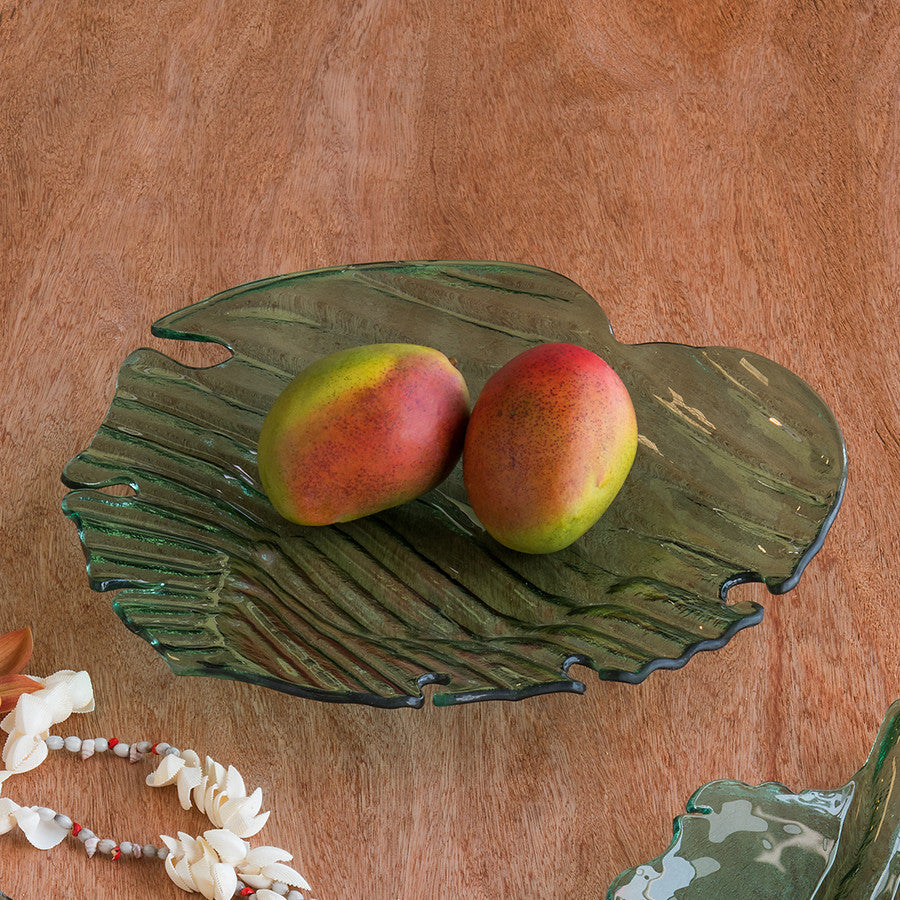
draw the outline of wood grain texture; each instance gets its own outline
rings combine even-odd
[[[319,898],[601,898],[616,872],[660,853],[689,794],[710,779],[779,780],[794,788],[842,785],[861,764],[889,703],[900,695],[896,582],[900,572],[898,286],[900,282],[900,9],[890,0],[778,3],[773,0],[605,0],[554,7],[543,3],[293,2],[107,4],[0,0],[0,425],[1,631],[31,624],[37,644],[30,672],[85,667],[95,679],[97,712],[65,726],[73,733],[163,738],[238,765],[250,785],[261,785],[274,817],[260,838],[290,850]],[[574,279],[602,303],[620,340],[733,345],[766,355],[801,375],[829,402],[843,428],[851,464],[847,495],[831,535],[794,592],[777,598],[749,585],[733,593],[765,604],[767,618],[716,653],[699,654],[681,671],[656,673],[640,686],[597,682],[587,671],[588,693],[418,711],[317,704],[243,684],[174,677],[152,649],[123,629],[105,596],[89,591],[75,529],[60,513],[60,470],[87,443],[106,412],[119,364],[132,348],[149,344],[194,364],[208,359],[209,348],[173,348],[149,335],[150,322],[181,306],[254,278],[326,265],[404,258],[502,259],[544,266]],[[103,834],[146,840],[161,829],[201,830],[200,819],[142,786],[143,774],[112,762],[57,760],[4,786],[9,796],[66,810]],[[73,895],[172,898],[184,895],[149,863],[88,860],[68,842],[44,855],[10,835],[0,839],[0,888],[16,900]]]

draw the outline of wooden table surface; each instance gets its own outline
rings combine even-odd
[[[274,814],[258,841],[289,849],[319,898],[602,898],[616,873],[662,852],[691,792],[710,779],[779,780],[796,789],[842,785],[862,763],[889,703],[900,695],[897,577],[900,572],[898,286],[900,279],[900,8],[891,0],[828,3],[763,0],[608,0],[551,4],[407,2],[139,2],[120,4],[0,0],[0,397],[1,631],[31,625],[36,645],[29,672],[87,669],[96,687],[97,711],[62,726],[66,733],[158,737],[237,766]],[[62,466],[89,443],[111,400],[117,369],[130,350],[149,345],[198,365],[208,353],[150,337],[150,324],[162,315],[234,285],[269,275],[355,262],[433,258],[510,260],[546,267],[574,279],[603,305],[620,340],[735,346],[762,354],[795,371],[821,394],[842,426],[851,467],[844,504],[823,548],[792,593],[772,597],[759,584],[736,587],[731,597],[763,603],[764,621],[676,671],[656,672],[638,686],[606,682],[581,669],[587,692],[411,711],[324,704],[245,684],[174,676],[152,648],[123,628],[107,595],[90,591],[75,527],[60,512]],[[161,832],[203,830],[199,815],[181,812],[172,793],[149,791],[128,765],[56,759],[3,785],[4,796],[70,812],[102,835],[151,841]],[[154,863],[87,858],[71,840],[43,854],[15,833],[0,837],[0,888],[16,900],[57,896],[175,898],[183,895]]]

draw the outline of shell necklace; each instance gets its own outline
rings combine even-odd
[[[48,851],[69,836],[80,842],[90,858],[98,853],[114,860],[129,857],[161,860],[170,879],[183,890],[202,894],[207,900],[231,900],[234,896],[263,900],[303,900],[309,886],[301,874],[286,864],[293,857],[279,848],[267,846],[252,847],[246,839],[260,832],[270,814],[261,810],[262,794],[259,788],[248,794],[242,777],[231,765],[227,769],[208,757],[203,762],[193,750],[180,750],[163,742],[124,742],[117,739],[62,737],[48,733],[51,727],[66,720],[72,713],[86,713],[94,709],[93,688],[88,673],[63,670],[43,679],[29,676],[42,686],[32,693],[23,693],[0,726],[8,735],[2,753],[4,769],[0,771],[0,795],[8,777],[38,767],[51,751],[64,749],[85,759],[95,754],[109,754],[135,763],[147,756],[159,758],[158,767],[145,779],[149,787],[175,786],[183,810],[195,806],[215,827],[194,838],[180,831],[177,838],[161,835],[162,846],[101,838],[66,815],[42,806],[23,807],[6,796],[0,796],[0,835],[19,827],[32,846]]]

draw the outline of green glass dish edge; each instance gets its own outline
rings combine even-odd
[[[843,786],[833,790],[804,790],[797,793],[774,781],[753,787],[740,781],[715,781],[702,786],[688,801],[685,814],[674,818],[673,839],[667,850],[649,862],[621,872],[608,889],[606,900],[714,900],[738,891],[761,900],[889,900],[900,890],[900,801],[895,775],[900,757],[900,701],[895,701],[888,710],[864,766]]]

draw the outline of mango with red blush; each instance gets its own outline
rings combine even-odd
[[[624,483],[637,453],[637,423],[629,392],[615,371],[599,356],[581,346],[565,343],[540,344],[516,356],[489,378],[472,409],[463,451],[463,478],[469,502],[487,532],[506,547],[526,553],[550,553],[568,546],[586,532],[604,513]]]
[[[317,360],[298,374],[276,399],[263,424],[258,443],[258,466],[263,488],[276,510],[286,519],[302,525],[326,525],[360,518],[407,502],[431,490],[446,478],[460,457],[469,413],[469,393],[463,376],[448,357],[436,349],[419,345],[382,343],[341,350]]]

